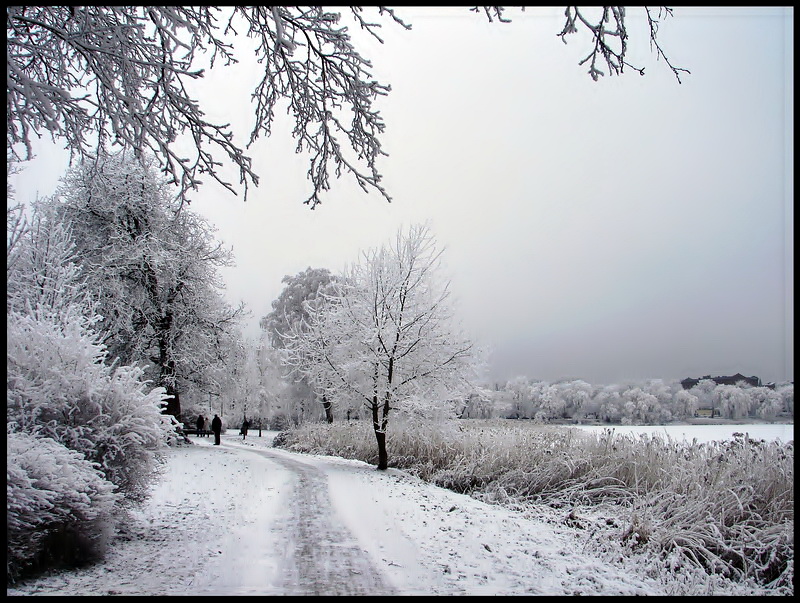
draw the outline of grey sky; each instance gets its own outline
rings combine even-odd
[[[550,380],[574,376],[596,383],[741,372],[768,381],[793,379],[793,10],[784,8],[678,9],[661,27],[659,40],[673,64],[692,70],[679,85],[667,67],[650,52],[644,18],[629,10],[630,62],[647,68],[644,78],[632,72],[594,82],[577,62],[588,53],[587,39],[574,36],[566,47],[556,35],[563,27],[563,9],[510,10],[513,24],[490,23],[466,9],[398,8],[398,13],[414,25],[410,32],[386,24],[383,47],[368,40],[364,52],[375,64],[374,74],[394,90],[377,104],[387,124],[381,168],[392,204],[342,178],[314,212],[300,202],[309,194],[304,157],[296,155],[286,122],[250,149],[261,182],[246,204],[210,182],[194,197],[192,208],[211,218],[222,240],[233,245],[238,267],[224,272],[232,302],[243,298],[253,312],[246,333],[255,335],[258,321],[282,289],[281,278],[313,266],[337,270],[357,259],[359,250],[382,244],[403,225],[427,220],[445,249],[445,261],[464,327],[492,350],[490,378],[500,381],[519,375]],[[257,67],[245,65],[211,76],[198,87],[213,119],[232,122],[242,141],[251,128],[249,98]],[[15,180],[21,201],[35,190],[48,195],[61,171],[64,162],[42,147],[41,158]]]

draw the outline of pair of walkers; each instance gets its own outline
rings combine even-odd
[[[210,426],[215,436],[215,445],[219,445],[222,426],[221,419],[215,414]],[[206,420],[201,414],[197,420],[197,426],[198,436],[202,436],[206,424]]]
[[[196,422],[197,436],[200,437],[205,437],[208,435],[206,432],[207,427],[206,426],[207,421],[203,415],[199,415]]]

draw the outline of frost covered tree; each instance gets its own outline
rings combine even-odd
[[[21,229],[20,220],[14,219],[8,236],[7,329],[7,416],[9,429],[52,439],[98,463],[109,480],[128,493],[140,492],[153,462],[152,452],[171,438],[170,420],[160,416],[163,390],[149,388],[140,368],[118,363],[105,363],[107,351],[96,328],[100,321],[80,267],[76,248],[69,229],[51,218],[52,207],[35,203],[28,227],[15,234],[13,229]]]
[[[509,394],[512,406],[509,417],[512,418],[532,418],[534,411],[534,407],[536,403],[534,393],[536,384],[531,384],[526,376],[518,376],[507,381],[503,390]]]
[[[282,280],[284,287],[278,298],[271,303],[272,311],[260,319],[260,328],[267,333],[272,344],[277,348],[284,348],[284,339],[282,335],[288,334],[295,323],[308,323],[309,315],[305,307],[305,302],[314,302],[322,299],[321,295],[335,278],[327,268],[308,268],[294,276],[285,275]]]
[[[252,360],[256,374],[255,379],[257,384],[256,401],[259,416],[266,428],[286,428],[290,423],[292,417],[298,414],[293,406],[293,401],[297,399],[291,396],[292,384],[283,376],[284,370],[281,360],[280,350],[272,346],[267,334],[263,331],[261,336],[252,349]]]
[[[220,403],[220,416],[224,416],[231,426],[239,427],[244,419],[248,419],[253,427],[259,424],[266,426],[274,422],[285,428],[289,423],[300,424],[304,418],[290,400],[292,384],[282,378],[283,369],[280,359],[280,352],[270,345],[263,331],[261,338],[254,340],[241,336],[229,342],[225,368],[217,378]]]
[[[124,364],[136,362],[148,364],[147,377],[166,389],[170,397],[167,412],[180,418],[180,391],[187,383],[202,384],[208,368],[223,362],[221,343],[235,325],[243,309],[229,307],[222,297],[219,268],[231,264],[231,253],[214,239],[212,227],[200,216],[187,209],[177,212],[177,202],[171,200],[167,183],[158,176],[152,163],[134,160],[129,153],[121,152],[69,169],[57,194],[46,203],[52,219],[68,228],[75,245],[76,257],[86,279],[85,286],[92,294],[103,317],[102,329],[111,361],[117,359]]]
[[[221,62],[226,66],[237,62],[236,37],[241,33],[255,42],[254,54],[263,73],[253,86],[254,122],[247,146],[271,132],[275,111],[285,102],[293,119],[298,152],[308,152],[311,192],[305,202],[313,208],[320,202],[320,194],[330,188],[330,175],[349,174],[363,190],[375,190],[388,200],[376,162],[385,153],[380,140],[386,124],[372,103],[389,93],[391,87],[372,78],[372,64],[356,47],[341,12],[319,7],[14,6],[7,8],[7,149],[19,160],[31,157],[30,139],[46,133],[63,140],[74,154],[84,159],[113,143],[132,149],[139,158],[151,152],[178,189],[180,198],[197,189],[205,173],[235,194],[236,189],[221,172],[220,155],[238,170],[239,184],[246,198],[249,185],[259,183],[251,161],[227,124],[211,123],[205,116],[202,105],[189,92],[190,83]],[[627,66],[643,74],[626,60],[628,34],[625,7],[603,7],[595,16],[589,10],[567,7],[561,40],[581,30],[589,32],[591,49],[581,64],[589,63],[589,75],[596,80],[604,73],[621,74]],[[372,16],[361,7],[349,8],[349,22],[383,44],[379,31],[384,22],[411,29],[392,9],[377,6]],[[657,42],[659,21],[671,14],[670,9],[646,10],[652,47],[678,77],[683,70],[671,64]],[[503,7],[482,7],[490,21],[510,22]],[[180,144],[188,143],[189,154]]]
[[[272,311],[260,319],[260,325],[274,347],[282,351],[285,347],[285,337],[294,330],[303,330],[310,320],[308,307],[316,308],[325,302],[324,293],[329,290],[337,277],[324,268],[309,268],[293,276],[287,275],[283,277],[284,288],[277,299],[272,302]],[[301,416],[313,414],[313,409],[309,407],[315,396],[306,374],[300,373],[290,391],[294,396],[292,403],[294,410],[292,414]],[[320,400],[329,423],[333,421],[333,412],[331,402],[323,392]]]
[[[72,315],[76,311],[91,314],[91,304],[85,289],[85,279],[78,268],[75,246],[68,228],[52,219],[52,215],[48,215],[46,205],[34,201],[31,219],[26,218],[23,207],[19,205],[8,209],[7,234],[7,312],[14,311],[38,317],[58,317],[65,313]]]
[[[7,230],[7,493],[8,579],[13,581],[28,571],[81,563],[101,557],[112,530],[122,499],[142,500],[156,470],[159,454],[176,436],[171,418],[162,414],[164,391],[146,380],[140,367],[110,362],[98,328],[97,304],[80,265],[80,257],[70,227],[56,219],[53,206],[43,201],[33,203],[27,216],[21,206],[14,206],[10,190]]]
[[[716,382],[709,378],[705,378],[701,380],[689,390],[692,394],[696,396],[698,400],[698,408],[708,407],[712,409],[712,415],[713,417],[717,410],[715,406],[716,402],[714,395],[714,391],[717,386]]]
[[[561,418],[567,418],[580,416],[585,412],[584,410],[589,404],[592,397],[593,389],[590,384],[582,380],[576,380],[558,384],[557,389],[559,393],[558,397],[562,400]]]
[[[545,387],[541,389],[541,396],[539,402],[539,409],[537,416],[545,417],[549,420],[556,419],[565,418],[567,410],[567,401],[564,395],[565,391],[563,387],[552,383],[549,387]]]
[[[793,415],[793,383],[785,383],[776,387],[775,391],[780,395],[782,402],[782,411]]]
[[[236,394],[230,398],[237,401],[233,408],[233,413],[237,421],[245,415],[265,428],[284,429],[292,425],[297,426],[309,421],[318,419],[320,407],[314,400],[313,392],[306,382],[294,382],[286,376],[287,371],[282,361],[284,351],[271,345],[268,334],[262,331],[260,338],[254,341],[246,340],[240,353],[242,365],[238,372]]]
[[[136,501],[144,497],[161,449],[176,437],[170,419],[161,413],[164,391],[146,382],[139,367],[105,363],[106,351],[95,328],[99,322],[81,272],[68,228],[42,216],[40,206],[34,203],[32,216],[26,221],[17,209],[9,214],[7,279],[7,493],[8,579],[14,580],[28,570],[47,568],[55,564],[81,563],[101,556],[109,536],[120,495]]]
[[[673,400],[673,412],[676,417],[685,418],[689,418],[694,417],[699,402],[697,397],[688,390],[681,389],[675,392]]]
[[[620,422],[623,414],[623,403],[621,387],[618,385],[608,385],[601,388],[595,397],[599,407],[598,415],[600,419],[607,423]]]
[[[533,418],[540,423],[546,422],[553,418],[560,416],[563,410],[563,400],[560,398],[558,388],[552,384],[540,381],[530,385],[530,393],[534,410]]]
[[[660,423],[662,419],[662,410],[656,396],[645,391],[640,387],[633,387],[622,393],[623,407],[623,411],[622,424],[637,424]]]
[[[755,415],[766,420],[774,420],[779,413],[783,410],[783,402],[779,393],[768,388],[762,388],[767,390],[762,397],[759,397],[758,405],[755,409]]]
[[[331,399],[358,399],[369,411],[378,447],[378,469],[387,469],[386,435],[391,411],[412,418],[427,420],[451,416],[475,388],[476,352],[472,343],[461,334],[456,323],[447,283],[438,276],[441,254],[429,229],[423,226],[412,226],[407,233],[399,232],[393,244],[365,252],[361,261],[349,268],[335,284],[332,293],[323,295],[327,302],[314,308],[307,303],[311,318],[307,328],[295,330],[287,339],[288,363]]]
[[[750,407],[750,397],[746,391],[735,385],[717,385],[712,394],[712,398],[722,418],[739,419],[748,416]]]

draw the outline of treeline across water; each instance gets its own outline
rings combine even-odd
[[[669,382],[659,379],[627,384],[593,385],[581,380],[550,383],[521,377],[510,381],[502,388],[471,397],[465,404],[461,413],[461,418],[509,418],[532,419],[542,423],[563,420],[585,421],[590,420],[611,424],[661,424],[704,416],[731,419],[755,418],[762,420],[774,420],[778,418],[793,418],[793,383],[783,383],[773,388],[762,386],[754,387],[744,381],[735,385],[719,384],[710,379],[702,379],[691,389],[684,389],[679,381]]]

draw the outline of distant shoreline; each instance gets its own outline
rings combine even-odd
[[[793,418],[786,418],[779,420],[768,420],[753,418],[732,419],[716,418],[703,418],[689,419],[682,421],[663,423],[647,423],[635,424],[607,423],[602,421],[592,420],[574,420],[570,419],[553,421],[546,423],[550,425],[577,426],[618,427],[653,426],[707,425],[751,425],[755,424],[760,425],[793,425]],[[523,419],[507,419],[510,420],[516,420],[527,421],[532,419],[521,418]]]

